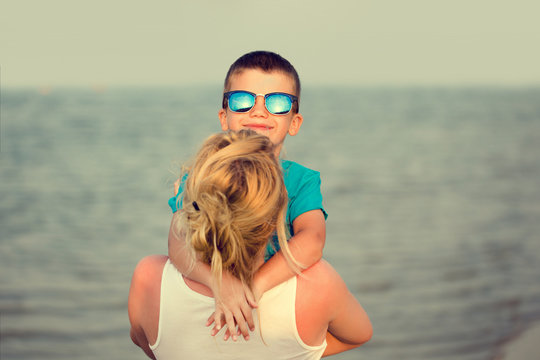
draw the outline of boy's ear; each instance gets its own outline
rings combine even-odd
[[[290,124],[288,134],[291,136],[295,136],[298,132],[301,126],[303,121],[303,117],[301,114],[297,113],[293,116],[293,117]]]
[[[218,111],[218,115],[222,130],[225,131],[229,130],[229,127],[227,121],[227,116],[226,111],[225,109],[221,109]]]

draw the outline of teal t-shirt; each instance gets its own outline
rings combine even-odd
[[[324,209],[322,203],[321,184],[320,173],[305,167],[295,162],[286,160],[281,161],[283,171],[284,181],[288,194],[288,203],[286,219],[286,223],[291,236],[294,236],[293,226],[293,222],[299,215],[312,210],[321,210],[326,220],[328,215]],[[181,195],[188,173],[182,179],[178,193],[178,195],[169,199],[169,205],[173,213],[182,207],[182,200]],[[273,239],[268,244],[265,256],[265,261],[274,255],[279,250],[279,246],[277,236],[273,236]]]

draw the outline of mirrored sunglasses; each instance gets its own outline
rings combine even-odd
[[[284,115],[289,113],[292,109],[293,103],[299,101],[297,97],[290,94],[277,92],[265,94],[256,94],[246,91],[232,91],[224,93],[223,103],[228,102],[228,106],[231,111],[239,113],[249,112],[254,107],[257,96],[263,96],[265,100],[265,107],[271,114],[278,115]]]

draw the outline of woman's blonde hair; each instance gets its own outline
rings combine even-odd
[[[257,263],[273,233],[277,232],[280,246],[290,266],[298,273],[300,267],[290,253],[286,239],[285,220],[287,200],[287,193],[283,180],[281,168],[274,154],[274,146],[267,137],[251,131],[244,130],[239,132],[227,132],[214,135],[206,140],[199,151],[192,166],[188,168],[188,174],[183,192],[183,210],[180,215],[178,226],[195,258],[211,265],[212,274],[219,287],[223,268],[250,286]]]

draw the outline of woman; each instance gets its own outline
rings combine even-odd
[[[210,336],[203,324],[214,308],[211,289],[202,284],[182,276],[165,256],[148,256],[138,264],[133,275],[128,304],[132,339],[151,359],[222,359],[315,359],[354,348],[369,340],[373,330],[366,313],[349,291],[341,278],[328,263],[321,261],[295,277],[263,294],[256,310],[256,328],[249,341],[229,342]],[[215,281],[219,284],[222,272],[226,270],[241,280],[247,286],[251,286],[254,273],[263,264],[266,245],[272,233],[277,232],[280,245],[290,266],[297,271],[302,268],[292,257],[287,246],[284,222],[287,198],[280,167],[274,155],[274,148],[267,137],[250,132],[224,133],[212,136],[205,142],[189,172],[183,194],[183,208],[177,227],[194,258],[210,264]]]

